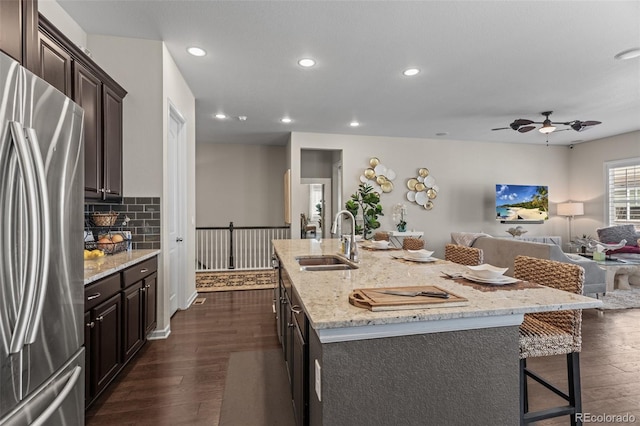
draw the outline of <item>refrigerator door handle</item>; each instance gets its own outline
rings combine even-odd
[[[61,405],[75,386],[81,374],[82,370],[82,366],[76,366],[72,371],[67,382],[64,387],[54,400],[29,426],[41,426],[45,424],[50,417]]]
[[[39,251],[36,255],[39,260],[36,280],[37,286],[29,327],[27,331],[26,344],[32,344],[35,342],[42,315],[47,287],[50,258],[50,251],[49,253],[51,229],[50,222],[49,201],[45,168],[43,160],[40,152],[38,139],[35,129],[31,128],[26,128],[27,142],[31,152],[35,173],[37,196],[39,204],[37,211],[39,215]]]
[[[14,329],[11,338],[9,353],[14,354],[19,353],[24,347],[32,316],[34,305],[37,299],[37,292],[38,278],[41,268],[38,257],[41,251],[39,236],[40,230],[40,202],[38,194],[36,174],[31,156],[31,150],[25,137],[23,127],[17,122],[10,122],[10,129],[18,161],[18,165],[24,180],[24,190],[26,206],[25,212],[27,216],[28,232],[28,240],[26,246],[25,285]]]

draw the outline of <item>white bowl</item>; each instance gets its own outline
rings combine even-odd
[[[472,275],[480,278],[489,279],[496,278],[502,276],[509,268],[501,268],[488,264],[482,264],[475,266],[466,266],[471,272]]]
[[[383,240],[378,240],[376,241],[372,241],[371,243],[372,247],[380,249],[387,249],[389,246],[389,241]]]
[[[410,257],[416,259],[424,259],[429,258],[433,255],[434,251],[430,251],[423,249],[419,249],[421,250],[407,250],[409,258]]]

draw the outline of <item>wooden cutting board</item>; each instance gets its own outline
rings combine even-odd
[[[408,287],[371,288],[365,289],[356,289],[351,292],[349,296],[349,303],[357,307],[364,308],[373,311],[383,311],[451,307],[469,305],[468,299],[457,295],[449,291],[445,291],[451,296],[447,299],[433,297],[417,296],[413,297],[387,294],[380,292],[385,290],[402,291],[428,291],[443,292],[444,290],[436,286],[412,286]]]

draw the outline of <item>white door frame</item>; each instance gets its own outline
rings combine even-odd
[[[175,176],[169,176],[169,185],[174,185],[171,179],[177,178],[175,184],[177,189],[175,202],[177,206],[182,206],[175,210],[170,205],[167,210],[171,216],[167,218],[167,223],[172,223],[175,219],[177,236],[184,240],[175,247],[181,252],[179,256],[181,260],[179,265],[171,265],[170,256],[167,256],[169,263],[169,272],[166,278],[169,280],[168,291],[168,297],[171,297],[172,289],[175,290],[176,304],[172,307],[169,299],[169,317],[173,315],[176,309],[188,309],[186,290],[184,285],[187,281],[187,275],[186,264],[187,254],[186,250],[188,242],[187,239],[187,187],[186,164],[187,149],[186,128],[186,120],[176,106],[169,99],[168,104],[168,114],[167,141],[171,144],[169,127],[173,119],[178,124],[177,143],[176,151],[177,155],[175,159],[168,158],[168,161],[175,161]],[[175,243],[169,238],[169,251]],[[172,282],[172,276],[178,276],[179,282]],[[175,275],[172,269],[177,267],[179,269]],[[177,214],[177,217],[172,217],[176,211],[181,212]],[[170,187],[167,193],[170,193]]]

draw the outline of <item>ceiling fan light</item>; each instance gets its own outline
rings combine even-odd
[[[556,127],[549,124],[544,124],[538,131],[544,134],[548,134],[551,133],[556,130]]]

